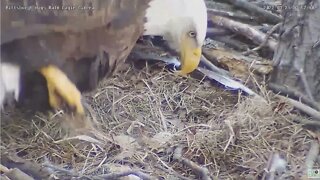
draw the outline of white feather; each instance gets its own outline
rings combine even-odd
[[[20,80],[20,67],[12,64],[6,63],[0,63],[0,86],[1,84],[0,91],[0,106],[4,105],[3,104],[7,93],[14,93],[15,100],[18,100],[19,96]]]
[[[227,87],[232,89],[233,90],[238,90],[240,89],[245,92],[252,96],[258,96],[255,92],[251,90],[247,87],[241,83],[234,80],[226,75],[220,74],[219,72],[211,71],[200,67],[196,68],[205,75],[211,79],[212,79],[222,84]]]
[[[209,78],[218,82],[225,86],[227,88],[229,88],[235,90],[241,90],[247,93],[248,95],[253,96],[259,96],[259,95],[241,83],[235,80],[231,77],[223,70],[213,64],[211,64],[211,70],[209,70],[199,67],[196,69],[198,70]],[[150,56],[146,56],[146,57],[151,59],[158,60],[165,62],[167,64],[172,64],[175,66],[180,66],[180,61],[175,57],[169,57],[171,58],[165,57],[161,58],[161,57]],[[202,57],[201,61],[204,61],[204,57]]]
[[[147,9],[146,15],[147,21],[145,25],[145,31],[144,35],[155,35],[164,36],[164,37],[168,34],[173,37],[180,38],[179,35],[188,25],[185,21],[186,20],[195,25],[195,29],[197,32],[197,40],[199,45],[203,44],[206,35],[207,23],[207,9],[204,0],[152,0],[149,5],[151,6]],[[179,41],[175,39],[176,43]]]

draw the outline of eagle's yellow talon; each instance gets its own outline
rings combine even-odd
[[[45,67],[40,69],[41,74],[46,78],[48,90],[49,98],[49,102],[51,106],[51,107],[56,109],[60,107],[61,105],[60,101],[60,97],[69,105],[67,106],[73,107],[75,108],[75,112],[79,114],[84,114],[84,110],[83,106],[81,102],[81,94],[79,90],[77,88],[69,79],[58,67],[51,65]]]

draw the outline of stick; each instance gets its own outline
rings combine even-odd
[[[211,178],[209,174],[208,169],[204,167],[202,167],[198,165],[192,161],[188,159],[183,157],[182,154],[182,147],[177,147],[174,152],[173,156],[173,160],[174,159],[180,162],[184,165],[188,167],[203,180],[211,180]]]
[[[243,21],[248,22],[252,22],[255,18],[251,16],[243,15],[236,14],[232,12],[225,11],[213,9],[208,8],[207,11],[207,12],[209,15],[213,15],[227,17],[231,19]]]
[[[80,175],[76,173],[71,170],[63,169],[65,168],[58,167],[47,162],[42,164],[44,165],[42,166],[49,168],[53,171],[58,171],[56,172],[62,173],[69,176],[76,177],[80,177]]]
[[[286,100],[291,104],[297,109],[307,114],[317,120],[320,120],[320,112],[300,102],[280,95],[277,95],[280,97]]]
[[[7,173],[10,171],[9,169],[1,164],[0,165],[0,172]]]
[[[212,38],[216,38],[214,37],[221,36],[231,35],[234,33],[226,29],[224,29],[220,27],[209,27],[207,30],[206,36]]]
[[[97,176],[93,177],[95,179],[96,177],[104,179],[119,179],[121,177],[132,175],[134,175],[144,180],[152,180],[157,178],[152,177],[147,174],[143,173],[144,172],[129,170],[131,171],[127,171],[118,173],[113,173],[102,175]]]
[[[306,74],[304,73],[302,69],[299,70],[300,77],[302,81],[305,91],[310,99],[313,101],[314,101],[314,98],[311,91],[309,84],[307,80]]]
[[[269,83],[268,87],[276,93],[279,93],[283,95],[287,95],[292,98],[295,99],[301,99],[302,102],[305,103],[313,108],[314,108],[319,111],[320,111],[320,104],[315,101],[312,100],[307,97],[303,94],[298,91],[295,90],[291,88],[273,83]]]
[[[232,48],[236,50],[243,51],[245,51],[249,49],[249,46],[246,44],[242,42],[235,39],[230,39],[232,38],[213,34],[212,34],[212,36],[210,36],[210,38],[216,41],[218,41],[223,43],[227,46]]]
[[[252,15],[258,17],[261,23],[265,23],[276,24],[282,21],[283,19],[283,18],[270,12],[251,3],[245,0],[215,0],[217,1],[231,4],[236,7],[240,9],[244,12]]]
[[[313,141],[311,144],[310,150],[308,152],[306,157],[305,164],[306,170],[308,169],[312,169],[314,165],[317,160],[319,154],[319,150],[320,146],[318,142],[317,141]]]
[[[22,171],[16,168],[12,168],[14,169],[10,169],[8,172],[4,173],[6,177],[7,176],[9,179],[16,180],[33,180],[35,179],[31,177]]]
[[[139,171],[133,171],[133,170],[121,172],[119,173],[113,173],[100,175],[94,176],[83,176],[77,173],[72,170],[68,170],[60,167],[58,167],[49,163],[45,163],[42,165],[50,168],[55,171],[66,174],[67,175],[73,177],[85,178],[92,179],[118,179],[121,177],[132,175],[138,176],[144,180],[149,180],[156,179],[146,174]]]
[[[254,48],[251,50],[247,51],[242,54],[247,55],[248,55],[253,52],[260,50],[262,48],[267,44],[268,40],[272,34],[273,33],[277,30],[278,30],[281,24],[282,23],[278,23],[278,24],[274,26],[267,32],[264,40],[263,43],[261,43],[258,47]]]
[[[254,43],[258,45],[262,44],[265,40],[266,38],[266,34],[263,33],[246,24],[245,24],[228,19],[229,18],[215,16],[211,16],[208,18],[212,21],[211,22],[217,25],[228,29],[234,32],[235,33],[242,35],[253,41]],[[272,50],[275,51],[277,43],[277,41],[273,39],[270,38],[266,43],[266,46]]]
[[[182,175],[178,173],[172,169],[170,169],[163,167],[159,165],[156,165],[156,167],[163,171],[165,171],[167,173],[172,174],[178,178],[178,179],[185,180],[192,180],[192,179],[185,177]]]
[[[2,165],[3,165],[10,169],[14,169],[15,168],[20,170],[24,173],[26,173],[31,176],[37,179],[48,179],[51,175],[51,174],[49,170],[45,168],[40,166],[40,165],[30,161],[26,160],[23,159],[14,154],[4,153],[2,153],[1,156],[1,161]]]

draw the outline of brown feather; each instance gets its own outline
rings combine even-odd
[[[148,7],[149,0],[77,0],[73,1],[67,0],[25,0],[21,1],[5,0],[1,2],[1,57],[2,61],[20,65],[23,73],[29,73],[37,70],[41,67],[50,64],[58,66],[81,90],[88,90],[96,87],[99,79],[114,72],[124,62],[141,34],[143,33],[145,12]],[[42,11],[38,10],[27,11],[23,10],[9,10],[14,7],[21,6],[37,5],[39,7],[47,7],[47,9]],[[78,10],[77,7],[83,7],[93,7],[95,10]],[[67,6],[76,7],[76,10],[62,10],[60,9]],[[55,7],[59,7],[60,10],[49,10],[48,6]]]

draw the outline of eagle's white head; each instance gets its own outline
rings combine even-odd
[[[186,74],[191,72],[196,69],[200,61],[201,53],[201,48],[205,39],[207,28],[207,11],[206,6],[204,0],[151,0],[150,6],[147,10],[146,15],[147,21],[145,25],[145,31],[144,35],[154,35],[163,36],[168,43],[170,47],[180,53],[181,65],[181,73]]]

